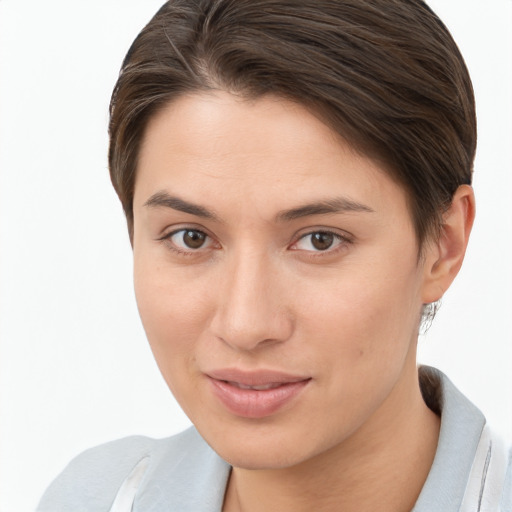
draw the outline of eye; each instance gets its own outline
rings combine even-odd
[[[210,237],[200,230],[192,229],[180,229],[182,230],[175,231],[165,237],[169,241],[179,250],[184,251],[196,250],[199,249],[209,247],[212,242]]]
[[[315,231],[304,235],[290,248],[297,250],[320,252],[324,252],[336,249],[339,245],[349,241],[339,234],[327,231]]]

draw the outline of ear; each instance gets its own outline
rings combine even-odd
[[[424,304],[432,303],[440,299],[449,287],[461,268],[475,215],[475,201],[472,187],[468,185],[461,185],[456,191],[450,206],[443,216],[443,222],[438,241],[434,240],[426,243],[424,263],[424,277],[422,291],[422,299]]]

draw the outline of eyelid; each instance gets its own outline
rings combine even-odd
[[[354,242],[353,236],[346,232],[341,232],[332,228],[320,228],[310,228],[306,231],[295,235],[294,240],[289,246],[289,249],[295,251],[302,251],[306,253],[309,253],[313,256],[318,256],[332,254],[341,248],[345,247],[345,246]],[[299,242],[308,236],[315,235],[313,234],[320,233],[333,235],[339,242],[332,248],[330,247],[324,251],[320,250],[311,250],[294,248]]]
[[[168,226],[161,230],[160,234],[158,235],[157,240],[163,240],[181,231],[197,231],[203,233],[212,239],[216,238],[209,232],[209,230],[200,225],[197,225],[193,223],[184,223],[182,224],[177,224]]]
[[[187,256],[197,255],[213,248],[214,249],[220,248],[219,242],[203,227],[187,224],[185,225],[177,226],[173,226],[165,231],[164,234],[158,237],[157,241],[164,243],[169,249],[179,254]],[[190,248],[185,248],[178,246],[171,240],[173,236],[181,232],[186,232],[188,231],[193,231],[201,233],[206,236],[207,246],[203,246],[196,249]]]

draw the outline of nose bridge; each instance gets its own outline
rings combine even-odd
[[[225,270],[225,279],[219,291],[220,296],[218,306],[212,326],[215,335],[234,348],[241,350],[251,350],[263,343],[284,341],[290,336],[292,327],[290,315],[283,301],[278,270],[271,257],[264,252],[247,246],[235,252],[229,257]]]

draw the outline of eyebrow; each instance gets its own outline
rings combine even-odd
[[[213,212],[203,207],[184,200],[178,197],[169,195],[167,192],[161,191],[152,195],[144,204],[145,207],[155,208],[162,207],[169,208],[196,216],[202,218],[213,220],[219,220],[218,216]]]
[[[280,211],[276,216],[276,220],[282,222],[290,221],[309,216],[353,212],[361,212],[374,213],[375,211],[368,206],[345,197],[337,197],[307,204],[291,209]],[[204,207],[171,195],[164,191],[159,191],[151,196],[144,204],[145,207],[156,208],[162,207],[169,208],[203,218],[211,220],[220,221],[220,218],[212,211]]]
[[[324,200],[307,204],[292,209],[280,211],[275,218],[280,221],[289,221],[308,216],[319,215],[354,212],[360,212],[375,213],[375,210],[363,204],[344,197],[336,197],[336,198]]]

